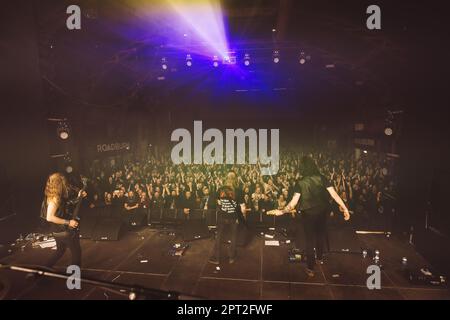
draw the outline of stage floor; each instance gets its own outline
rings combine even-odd
[[[369,258],[363,258],[361,254],[341,253],[327,253],[324,265],[317,266],[315,278],[308,278],[304,272],[304,263],[289,263],[288,252],[292,244],[281,244],[277,247],[265,246],[265,239],[259,236],[254,236],[247,246],[238,248],[238,258],[234,264],[222,263],[219,271],[208,260],[214,244],[213,238],[192,241],[184,256],[174,257],[167,255],[172,245],[181,241],[178,235],[147,228],[139,230],[125,233],[119,241],[101,242],[82,240],[83,266],[82,276],[125,284],[136,284],[150,288],[176,291],[212,299],[387,299],[450,299],[450,293],[446,288],[411,285],[401,271],[401,258],[407,256],[409,268],[420,268],[428,265],[412,246],[392,236],[388,239],[383,235],[356,235],[349,231],[335,231],[330,239],[333,249],[345,249],[348,237],[352,238],[350,251],[363,248],[378,249],[381,253],[382,273],[381,290],[369,290],[366,286],[366,268],[373,261]],[[126,299],[126,296],[116,294],[108,290],[83,284],[81,290],[66,290],[65,281],[54,279],[40,279],[33,281],[26,280],[25,274],[5,270],[0,273],[1,278],[7,278],[11,286],[6,299]],[[18,264],[40,264],[51,253],[50,249],[30,249],[4,258],[2,262]],[[63,266],[68,264],[67,253],[56,268],[62,272]],[[140,262],[148,259],[147,263]]]

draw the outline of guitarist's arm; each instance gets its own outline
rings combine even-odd
[[[286,213],[288,213],[292,212],[293,209],[295,209],[300,199],[301,194],[297,192],[295,192],[292,199],[284,209],[280,210],[277,209],[268,211],[267,214],[270,215],[280,216]]]
[[[327,190],[333,199],[343,210],[344,218],[346,221],[350,219],[350,214],[348,209],[345,204],[341,198],[337,193],[333,187],[328,187]]]
[[[77,198],[67,201],[67,204],[72,205],[78,205],[78,204],[83,198],[87,196],[86,190],[82,189],[78,192],[78,194]]]
[[[288,213],[292,211],[297,205],[300,199],[301,194],[299,193],[294,193],[293,197],[286,207],[282,210],[282,213]]]
[[[75,220],[68,220],[62,219],[56,216],[56,214],[58,207],[57,203],[54,201],[50,201],[47,207],[47,211],[46,220],[55,224],[68,226],[72,228],[76,228],[78,226],[78,222]]]

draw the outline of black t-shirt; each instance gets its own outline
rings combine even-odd
[[[132,207],[136,206],[139,202],[137,197],[133,196],[135,197],[128,197],[125,202],[126,203],[128,207]]]
[[[220,198],[220,210],[228,214],[236,214],[237,210],[236,211],[237,205],[237,204],[235,200],[226,198],[222,198],[221,200]]]
[[[183,197],[181,203],[181,205],[183,209],[195,209],[195,200],[192,195],[190,198]]]
[[[235,196],[236,202],[239,206],[240,205],[245,203],[244,197],[244,194],[242,190],[240,189],[235,189]]]
[[[123,206],[125,202],[125,198],[123,197],[113,196],[112,201],[112,205],[115,207],[123,208]]]
[[[177,209],[179,201],[179,199],[175,196],[170,195],[166,197],[165,202],[165,208],[170,209]]]
[[[299,180],[294,189],[294,193],[300,193],[301,195],[297,210],[305,210],[321,206],[327,206],[329,202],[329,195],[327,189],[328,187],[332,187],[332,185],[328,179],[321,175],[316,175],[312,176],[305,177]]]

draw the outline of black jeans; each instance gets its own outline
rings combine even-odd
[[[237,239],[238,225],[237,218],[219,216],[217,224],[217,230],[214,248],[214,254],[213,258],[214,258],[220,261],[220,255],[221,243],[223,239],[224,233],[227,227],[230,227],[231,243],[229,249],[229,258],[236,258],[236,247]]]
[[[316,207],[302,211],[301,218],[303,225],[305,236],[305,243],[306,251],[307,265],[309,269],[313,269],[315,265],[316,255],[318,259],[322,259],[323,253],[323,249],[326,236],[326,218],[329,211],[328,207]],[[315,252],[313,251],[315,246]]]
[[[68,248],[71,253],[71,265],[76,265],[81,267],[81,249],[79,235],[79,231],[69,231],[67,236],[55,236],[56,243],[57,247],[56,251],[51,256],[46,264],[47,267],[53,267],[57,263],[59,259],[63,257],[63,256]]]

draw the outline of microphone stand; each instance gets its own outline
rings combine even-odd
[[[173,300],[202,300],[202,297],[187,295],[173,291],[166,291],[146,288],[144,287],[133,285],[132,286],[118,283],[113,283],[111,282],[80,277],[81,283],[107,288],[111,291],[121,295],[127,294],[129,300]],[[0,264],[0,270],[3,269],[46,277],[67,280],[71,275],[48,271],[38,267],[27,267],[21,266]]]

